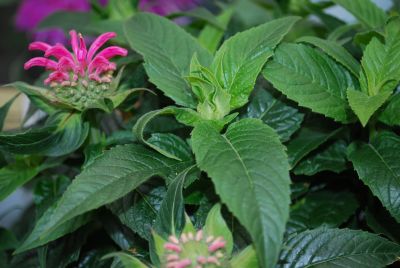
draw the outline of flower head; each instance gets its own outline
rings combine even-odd
[[[165,268],[201,268],[205,267],[209,268],[216,267],[223,267],[224,257],[225,240],[221,237],[205,236],[202,230],[200,230],[194,234],[190,232],[181,234],[179,238],[175,236],[170,236],[168,241],[164,246],[166,253],[164,261],[165,261]]]
[[[100,48],[110,39],[116,37],[115,32],[108,32],[101,35],[87,48],[83,37],[75,31],[70,31],[72,51],[71,53],[64,45],[59,43],[53,46],[44,42],[35,41],[29,45],[29,50],[36,50],[44,52],[44,57],[36,57],[31,59],[25,63],[24,68],[29,69],[36,66],[43,67],[47,70],[51,71],[44,83],[55,89],[55,93],[59,99],[66,100],[69,102],[74,101],[74,106],[81,107],[88,107],[92,103],[94,99],[98,99],[108,94],[103,91],[110,89],[113,78],[113,74],[117,65],[109,60],[116,56],[127,56],[127,50],[117,46],[111,46],[99,51]]]

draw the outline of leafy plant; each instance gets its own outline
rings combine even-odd
[[[89,65],[92,59],[81,43],[73,43],[72,65],[57,67],[46,81],[50,88],[18,82],[10,84],[28,96],[36,107],[49,113],[47,119],[32,128],[0,133],[0,199],[4,199],[16,189],[27,183],[34,187],[36,216],[28,230],[3,230],[0,234],[2,261],[15,268],[25,258],[44,267],[282,267],[385,267],[399,260],[400,191],[398,118],[400,70],[400,19],[395,12],[386,13],[370,1],[337,0],[318,3],[294,0],[290,1],[240,1],[225,4],[217,15],[203,8],[175,14],[168,18],[139,11],[127,2],[111,1],[109,18],[95,23],[117,23],[120,45],[131,48],[128,57],[110,63],[110,56],[127,55],[125,48],[113,47],[95,62],[97,69],[84,69],[81,55],[86,54]],[[350,25],[326,13],[325,9],[337,3],[355,16],[359,23]],[[50,56],[58,57],[64,50],[39,44],[47,56],[35,64],[51,68]],[[0,108],[1,126],[13,99]],[[190,15],[186,25],[180,26],[170,19]],[[55,16],[43,22],[54,26],[60,23]],[[113,33],[106,33],[98,44],[103,45]],[[116,77],[111,76],[117,65],[122,66]],[[62,68],[71,76],[58,74]],[[320,20],[308,19],[308,15],[315,15]]]

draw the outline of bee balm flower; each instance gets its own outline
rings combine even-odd
[[[191,267],[195,268],[210,267],[208,268],[217,267],[224,267],[224,249],[226,243],[222,237],[204,236],[202,230],[200,230],[194,234],[190,232],[188,233],[183,233],[179,238],[175,236],[170,236],[169,241],[165,243],[164,248],[166,250],[165,261],[165,265],[162,267],[169,268],[187,268]]]
[[[43,67],[51,72],[44,83],[55,89],[55,94],[58,99],[73,104],[76,108],[80,110],[90,106],[98,100],[110,94],[107,90],[111,91],[116,89],[112,88],[113,73],[116,69],[116,64],[109,60],[116,56],[127,56],[127,50],[117,46],[111,46],[99,51],[100,48],[110,39],[116,37],[115,32],[108,32],[100,35],[87,50],[82,34],[77,34],[75,30],[70,31],[72,51],[71,53],[63,44],[57,44],[53,46],[43,42],[34,42],[29,45],[29,50],[38,50],[44,52],[44,57],[36,57],[31,59],[25,63],[24,68],[29,69],[36,66]]]

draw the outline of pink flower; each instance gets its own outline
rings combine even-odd
[[[45,81],[45,85],[49,84],[52,86],[60,85],[65,86],[75,86],[80,81],[86,87],[89,80],[101,83],[110,83],[112,78],[111,74],[116,68],[116,64],[111,62],[110,59],[116,56],[127,56],[127,50],[117,46],[111,46],[99,52],[98,51],[107,41],[117,36],[114,32],[108,32],[101,35],[93,42],[89,49],[86,48],[85,42],[81,34],[77,34],[75,30],[70,31],[72,49],[72,53],[59,43],[53,46],[43,42],[36,41],[29,45],[29,50],[38,50],[44,52],[44,57],[36,57],[31,59],[25,63],[24,68],[28,69],[35,66],[39,66],[52,71]],[[51,56],[54,60],[50,59]]]

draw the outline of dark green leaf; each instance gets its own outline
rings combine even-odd
[[[306,36],[296,40],[298,42],[308,43],[319,48],[334,59],[345,67],[356,77],[358,77],[360,72],[360,65],[348,51],[342,46],[336,42],[322,39],[317,37],[311,36]]]
[[[275,97],[269,92],[261,88],[257,88],[248,107],[245,116],[260,119],[269,126],[273,128],[277,133],[279,135],[282,142],[288,141],[292,134],[299,129],[304,116],[299,110],[291,106],[286,103],[283,96]]]
[[[387,105],[379,116],[379,120],[386,124],[390,126],[396,126],[400,125],[400,94],[398,93],[392,96],[389,100]]]
[[[145,67],[151,82],[153,83],[169,97],[174,100],[177,104],[193,108],[195,108],[197,102],[191,91],[187,82],[183,77],[188,76],[191,57],[196,53],[199,58],[202,65],[208,66],[212,58],[211,54],[201,46],[195,39],[174,23],[162,17],[147,13],[141,13],[136,15],[124,25],[125,35],[131,47],[138,52],[143,55],[145,62]]]
[[[9,110],[14,101],[19,95],[16,95],[8,101],[2,106],[0,108],[0,131],[4,130],[3,129],[5,120]]]
[[[310,229],[318,228],[322,225],[329,227],[338,227],[343,223],[347,221],[351,215],[353,215],[358,205],[356,199],[351,193],[343,191],[344,192],[336,192],[323,191],[319,192],[311,193],[294,205],[294,209],[291,211],[289,220],[287,226],[287,233],[301,232]]]
[[[123,252],[117,252],[113,253],[110,253],[104,256],[102,259],[115,258],[115,257],[119,259],[121,265],[117,264],[118,265],[114,265],[110,268],[147,268],[148,266],[144,264],[138,259],[133,256]]]
[[[297,175],[304,175],[311,176],[319,172],[324,171],[332,171],[336,173],[339,173],[346,169],[346,154],[347,144],[343,140],[339,140],[328,147],[321,152],[312,155],[304,159],[297,165],[293,171]]]
[[[363,144],[350,153],[349,158],[352,162],[357,172],[359,177],[370,189],[375,196],[377,196],[382,203],[399,223],[400,221],[400,157],[399,153],[400,147],[400,137],[393,133],[389,132],[382,132],[374,136],[369,144]]]
[[[400,253],[400,246],[377,235],[362,231],[346,229],[334,229],[320,228],[318,229],[306,231],[290,237],[286,241],[281,254],[279,267],[291,268],[304,267],[352,267],[375,268],[385,267],[389,264],[397,260]]]
[[[0,228],[0,252],[3,251],[7,250],[14,249],[20,244],[14,234],[10,231],[6,229],[2,228]]]
[[[195,153],[198,166],[210,176],[221,199],[245,227],[252,237],[255,245],[260,263],[265,267],[272,267],[276,262],[281,246],[285,224],[288,218],[290,197],[289,179],[287,157],[277,134],[269,127],[256,119],[243,119],[228,126],[226,133],[222,135],[207,123],[199,123],[192,132],[192,146]]]
[[[213,62],[211,68],[214,72],[220,86],[228,92],[231,96],[230,105],[232,110],[242,106],[247,103],[249,95],[253,89],[257,78],[262,68],[267,61],[273,54],[273,50],[281,41],[299,19],[299,17],[287,17],[285,18],[277,19],[248,30],[237,34],[228,40],[224,42],[216,54]]]
[[[346,89],[350,87],[357,88],[357,83],[347,70],[321,51],[302,44],[282,44],[276,51],[273,60],[267,63],[263,71],[265,78],[269,81],[279,90],[289,98],[299,103],[299,105],[309,108],[313,111],[332,118],[336,121],[346,123],[351,122],[354,118],[350,108],[347,103],[346,94]]]
[[[55,207],[47,211],[39,220],[24,246],[18,249],[19,253],[30,248],[29,243],[52,233],[56,229],[72,220],[77,216],[111,202],[127,194],[149,178],[156,175],[164,177],[169,177],[187,167],[191,162],[180,162],[163,156],[142,146],[133,145],[118,146],[106,152],[83,170],[83,172],[75,178]]]

